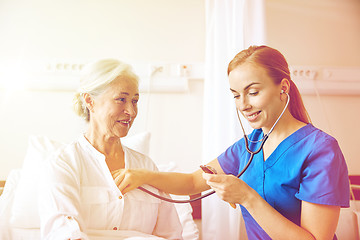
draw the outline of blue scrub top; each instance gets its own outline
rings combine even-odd
[[[347,165],[336,139],[316,128],[310,124],[308,124],[289,136],[279,144],[272,154],[264,162],[264,157],[262,149],[254,158],[248,169],[240,178],[250,186],[274,208],[289,220],[300,226],[301,210],[301,201],[305,201],[318,204],[334,205],[344,207],[349,207],[349,185]],[[223,170],[227,174],[237,175],[245,166],[250,156],[245,147],[245,140],[242,138],[231,146],[217,158]],[[243,206],[241,206],[242,213],[244,218],[247,234],[249,239],[271,239],[257,223]],[[258,149],[261,143],[255,141],[262,140],[263,134],[262,129],[256,129],[249,136],[249,145],[251,150],[254,151]]]

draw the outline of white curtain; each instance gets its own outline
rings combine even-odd
[[[260,45],[265,43],[264,5],[263,0],[206,0],[206,54],[205,71],[204,94],[204,117],[203,150],[203,162],[206,163],[214,159],[238,139],[242,137],[241,129],[236,116],[235,105],[232,95],[229,89],[227,74],[227,66],[230,60],[240,51],[251,45]],[[202,235],[204,240],[235,239],[243,239],[244,231],[240,231],[241,219],[241,213],[239,207],[236,209],[231,208],[228,203],[221,201],[215,194],[202,201]],[[243,119],[244,126],[247,132],[252,131]]]

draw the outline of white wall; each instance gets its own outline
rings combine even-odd
[[[106,57],[115,57],[131,62],[168,62],[172,63],[205,62],[205,17],[204,0],[116,0],[92,1],[0,0],[0,62],[17,61],[25,65],[35,60],[44,61],[84,61]],[[360,67],[360,2],[356,0],[266,0],[267,40],[269,45],[282,51],[291,65]],[[23,91],[7,92],[2,89],[0,93],[0,179],[5,179],[10,170],[21,166],[26,149],[28,134],[42,134],[68,143],[84,130],[81,122],[71,111],[72,91]],[[191,171],[199,166],[201,157],[202,117],[202,104],[203,82],[198,80],[190,80],[189,92],[176,94],[153,94],[150,99],[149,122],[145,123],[145,113],[148,97],[146,93],[141,95],[138,117],[130,134],[149,129],[152,133],[150,156],[158,163],[164,163],[171,160],[177,161],[184,171]],[[315,125],[334,135],[338,139],[352,174],[360,174],[359,156],[360,148],[356,138],[360,133],[360,128],[356,125],[360,120],[360,96],[322,96],[322,105],[315,96],[305,95],[304,101]],[[16,69],[18,74],[23,69]]]
[[[60,0],[47,1],[43,0],[0,0],[0,29],[1,43],[0,48],[2,57],[59,59],[83,59],[114,56],[129,61],[135,60],[140,61],[191,61],[196,62],[204,60],[204,35],[205,31],[204,0],[169,1],[165,0],[106,0],[102,1],[90,0]]]
[[[97,58],[113,57],[130,62],[149,63],[153,62],[182,63],[204,62],[205,17],[203,0],[168,0],[116,0],[94,1],[81,0],[77,1],[68,0],[62,1],[32,0],[0,0],[0,63],[5,64],[16,62],[18,66],[10,65],[15,69],[14,73],[1,81],[16,81],[18,87],[23,79],[21,65],[26,66],[34,62],[86,62]],[[28,136],[32,134],[45,135],[60,141],[69,142],[75,139],[84,129],[84,124],[72,112],[71,105],[73,92],[69,91],[29,91],[16,89],[9,90],[0,89],[0,179],[5,179],[11,169],[21,167],[26,150]],[[141,94],[139,105],[139,114],[130,133],[134,134],[146,130],[152,133],[150,155],[156,163],[177,162],[182,171],[191,171],[201,163],[202,105],[202,81],[190,80],[188,92],[173,94],[162,93],[150,96],[149,116],[145,116],[148,97],[146,93]],[[149,122],[145,123],[147,117]]]
[[[271,0],[266,2],[267,38],[268,44],[280,50],[286,57],[290,65],[326,66],[335,67],[355,67],[360,68],[360,0],[304,0],[300,1],[294,0]],[[345,156],[349,169],[350,174],[360,174],[360,144],[357,138],[360,134],[360,128],[358,124],[360,120],[360,96],[337,95],[331,96],[322,95],[320,99],[313,95],[303,95],[303,99],[314,125],[336,137]]]
[[[340,66],[360,66],[360,2],[357,0],[319,0],[315,1],[309,0],[269,0],[264,2],[266,3],[266,12],[267,34],[268,44],[280,50],[287,58],[290,65]]]

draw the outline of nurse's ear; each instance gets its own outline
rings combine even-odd
[[[86,106],[89,110],[89,111],[93,112],[94,105],[94,101],[93,96],[92,96],[88,93],[84,93],[83,96],[84,101]]]
[[[281,88],[280,96],[281,100],[286,100],[286,94],[287,94],[289,94],[290,88],[290,81],[288,79],[284,78],[283,78],[280,84],[280,90]],[[285,95],[284,93],[285,93],[286,93]]]

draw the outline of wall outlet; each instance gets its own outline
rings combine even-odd
[[[290,72],[291,77],[295,80],[303,80],[301,79],[310,80],[315,80],[319,74],[319,70],[315,68],[309,67],[293,66],[295,67],[291,67]]]

